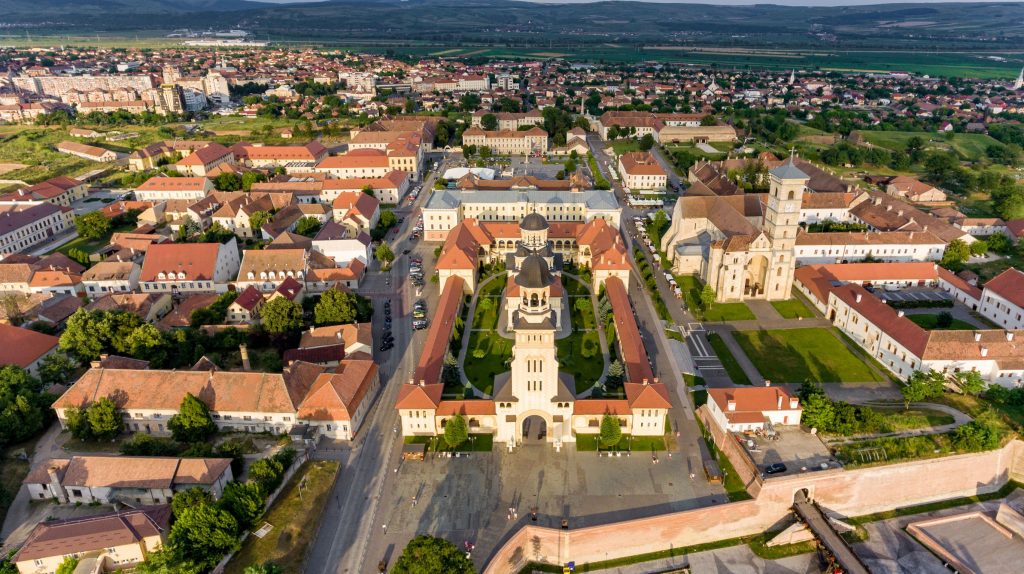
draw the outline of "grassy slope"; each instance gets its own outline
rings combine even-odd
[[[811,328],[805,329],[754,331],[740,331],[733,333],[736,340],[764,377],[778,383],[800,383],[807,379],[824,382],[868,382],[876,379],[873,373],[836,338],[827,329]]]

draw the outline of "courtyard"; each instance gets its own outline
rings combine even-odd
[[[785,472],[771,475],[776,476],[799,474],[805,472],[822,470],[822,464],[832,469],[841,467],[831,455],[827,446],[816,436],[802,430],[798,427],[781,426],[776,426],[777,440],[772,440],[762,436],[738,436],[740,442],[759,470],[763,472],[765,466],[777,463],[785,464],[787,468]]]
[[[731,334],[764,378],[775,383],[801,383],[807,380],[826,383],[862,383],[883,380],[829,328],[804,328],[800,329],[737,331]]]

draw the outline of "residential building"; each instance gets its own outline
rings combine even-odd
[[[68,154],[88,160],[98,162],[114,162],[117,158],[117,153],[107,149],[75,142],[67,141],[63,141],[56,145],[57,151]]]
[[[979,312],[987,318],[1006,329],[1017,330],[1024,330],[1024,273],[1012,267],[997,276],[989,280],[984,286]]]
[[[138,286],[141,267],[136,263],[128,261],[107,260],[96,264],[82,274],[82,283],[85,293],[91,300],[104,295],[117,292],[128,293],[135,291]]]
[[[352,227],[361,231],[369,232],[378,224],[380,217],[380,200],[362,191],[349,191],[339,193],[332,202],[333,220],[343,225]]]
[[[885,185],[885,190],[887,194],[913,202],[919,203],[938,202],[942,202],[946,200],[946,193],[934,186],[922,182],[915,178],[908,176],[896,176],[889,180]]]
[[[40,366],[44,359],[56,351],[59,344],[59,338],[32,330],[0,323],[0,366],[9,365],[16,365],[34,376],[38,376]]]
[[[802,408],[797,397],[780,387],[735,387],[725,389],[717,388],[708,390],[707,406],[711,419],[718,423],[719,427],[729,432],[744,432],[768,430],[775,425],[790,426],[798,426],[801,420]]]
[[[44,201],[59,206],[70,207],[73,202],[85,198],[88,193],[88,185],[84,182],[64,176],[59,176],[28,187],[19,189],[14,192],[0,196],[0,203],[11,202],[27,202]]]
[[[664,191],[667,186],[668,175],[650,152],[626,152],[619,158],[618,169],[621,176],[623,185],[630,191]]]
[[[204,177],[210,175],[211,171],[224,164],[233,164],[235,160],[234,153],[229,149],[217,143],[210,143],[204,147],[197,149],[190,154],[174,164],[177,171],[182,175]]]
[[[214,190],[214,185],[208,178],[199,176],[193,177],[171,177],[160,176],[151,178],[136,188],[134,192],[137,200],[144,201],[189,200],[197,201],[202,199]]]
[[[334,260],[337,266],[345,266],[350,262],[357,259],[366,265],[371,259],[371,238],[368,233],[331,221],[324,225],[313,239],[311,245],[312,249]]]
[[[168,504],[153,507],[133,509],[82,517],[45,521],[36,525],[11,560],[21,574],[54,574],[68,556],[81,556],[79,566],[89,572],[105,572],[131,568],[146,560],[147,555],[162,549],[169,531],[172,508]]]
[[[260,168],[284,167],[293,163],[301,163],[311,168],[329,155],[328,150],[318,141],[314,140],[304,145],[288,146],[271,146],[247,145],[243,147],[239,160],[249,167]]]
[[[473,145],[478,148],[487,147],[495,154],[510,155],[527,155],[546,154],[548,150],[548,133],[541,129],[536,127],[523,131],[502,130],[488,131],[479,128],[471,127],[463,132],[463,146]]]
[[[409,173],[393,170],[380,177],[374,178],[328,179],[322,182],[319,198],[321,203],[330,204],[343,192],[355,192],[370,188],[380,203],[397,205],[403,200],[410,187],[410,178]]]
[[[23,481],[32,500],[54,500],[62,504],[108,504],[153,505],[170,503],[174,493],[192,488],[200,488],[208,492],[216,499],[220,497],[226,484],[232,481],[231,459],[214,458],[139,457],[131,456],[74,456],[69,459],[51,459],[36,465]],[[109,369],[110,374],[123,371]]]
[[[140,272],[139,282],[144,293],[159,293],[168,292],[176,294],[226,291],[228,284],[237,276],[240,264],[239,251],[236,238],[225,244],[215,243],[204,243],[184,244],[174,243],[154,244],[148,250]]]
[[[282,282],[290,278],[300,282],[304,281],[307,263],[307,257],[305,249],[276,249],[272,250],[246,250],[245,249],[235,285],[242,290],[251,286],[264,293],[272,292],[280,286]]]
[[[74,229],[73,219],[75,214],[71,208],[41,202],[16,203],[0,204],[0,259],[32,248],[58,235]]]

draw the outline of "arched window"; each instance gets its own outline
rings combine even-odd
[[[791,200],[795,199],[795,192],[794,190],[790,190],[788,193],[788,199]]]
[[[535,293],[531,295],[530,302],[530,307],[534,307],[538,306],[539,302],[539,298],[537,294]]]

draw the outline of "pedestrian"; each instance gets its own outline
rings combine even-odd
[[[689,476],[691,480],[694,480],[695,478],[695,473],[691,472]]]

